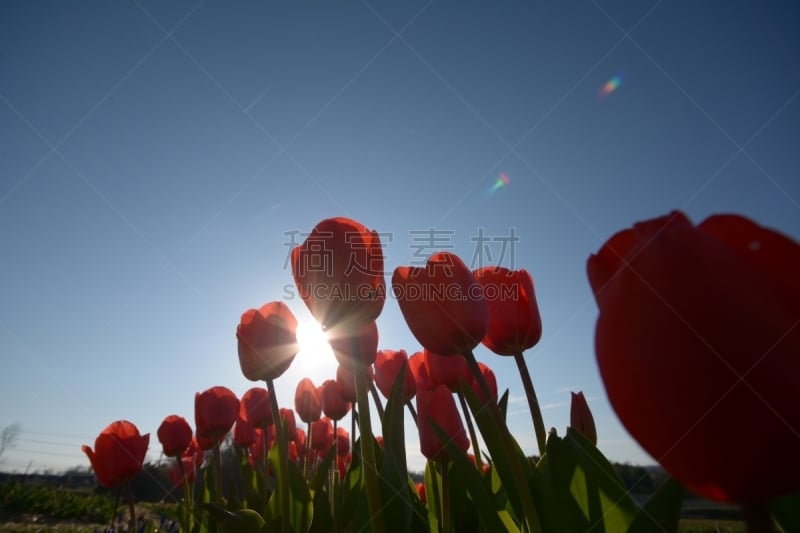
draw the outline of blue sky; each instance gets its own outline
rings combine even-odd
[[[193,421],[193,393],[222,384],[241,394],[252,385],[240,374],[234,332],[242,311],[282,298],[304,324],[312,318],[294,292],[287,256],[293,238],[329,216],[349,216],[384,234],[387,269],[414,263],[442,247],[458,253],[472,267],[480,262],[527,269],[534,276],[544,329],[542,342],[526,354],[548,426],[563,432],[569,417],[569,390],[584,390],[598,423],[599,446],[613,461],[653,462],[627,435],[608,405],[593,355],[593,334],[597,311],[585,274],[585,261],[612,233],[639,220],[683,208],[695,222],[720,211],[739,213],[800,240],[800,13],[792,3],[683,1],[523,3],[425,2],[226,3],[214,0],[167,3],[141,0],[113,2],[3,2],[0,6],[0,318],[0,427],[18,421],[22,428],[16,447],[3,456],[0,468],[21,471],[89,464],[79,449],[109,423],[124,417],[153,435],[150,458],[159,457],[155,432],[163,417],[176,412]],[[476,355],[495,369],[501,388],[511,388],[509,424],[526,451],[535,454],[535,440],[513,361],[477,348]],[[291,407],[296,383],[306,374],[319,382],[334,375],[333,357],[305,352],[277,385],[280,403]],[[378,320],[382,348],[419,350],[393,299]],[[423,465],[413,433],[409,435],[410,467]],[[615,91],[602,96],[601,87],[616,76],[620,81]],[[431,230],[440,237],[437,249],[423,245]],[[502,172],[511,182],[490,193]],[[503,240],[513,234],[520,240],[503,252]],[[475,249],[478,235],[490,238],[487,248]]]

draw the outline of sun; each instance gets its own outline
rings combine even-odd
[[[336,361],[333,351],[320,324],[313,320],[299,322],[296,331],[297,341],[300,348],[293,365],[301,368],[308,377],[328,379],[335,375]]]
[[[297,340],[301,351],[307,351],[312,353],[329,352],[333,354],[326,336],[320,324],[313,320],[304,322],[300,322],[297,327],[296,332]]]

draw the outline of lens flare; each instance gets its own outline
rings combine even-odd
[[[510,185],[511,181],[510,177],[504,172],[501,172],[493,185],[488,192],[489,194],[493,193],[502,187]]]
[[[598,99],[603,99],[619,88],[622,82],[622,77],[618,75],[608,80],[598,91],[597,94]]]

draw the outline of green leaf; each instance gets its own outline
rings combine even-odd
[[[339,514],[337,518],[339,522],[346,530],[359,531],[368,531],[370,518],[365,491],[363,485],[363,475],[360,454],[354,452],[352,460],[341,486],[341,504],[338,510]],[[354,448],[360,446],[360,438],[353,444]]]
[[[441,510],[441,498],[440,494],[441,488],[441,477],[437,470],[435,461],[428,460],[426,464],[425,473],[425,483],[427,503],[429,528],[431,533],[438,533],[440,528]]]
[[[582,435],[570,427],[563,439],[553,434],[549,435],[545,454],[536,467],[531,488],[539,504],[544,532],[581,532],[586,531],[610,533],[620,531],[627,531],[637,513],[637,508],[620,479],[607,459]]]
[[[334,521],[331,512],[328,493],[321,490],[313,492],[313,501],[314,509],[313,518],[310,529],[310,533],[328,533],[334,530]]]
[[[647,502],[636,516],[628,531],[632,533],[647,533],[653,531],[668,533],[677,533],[685,490],[682,485],[670,477]]]
[[[391,524],[391,529],[396,530],[407,531],[410,526],[413,507],[411,501],[411,493],[408,482],[408,472],[405,449],[404,424],[404,410],[403,391],[405,380],[405,368],[401,368],[394,381],[389,399],[385,407],[382,423],[383,443],[383,457],[379,464],[379,485],[384,506],[381,513],[384,524]]]
[[[317,467],[315,474],[309,486],[310,490],[314,492],[321,491],[323,487],[326,483],[328,478],[328,474],[335,458],[336,450],[336,446],[331,446],[326,455]]]
[[[506,420],[507,414],[507,408],[509,397],[509,389],[506,389],[502,396],[498,399],[498,406],[502,415],[504,421]]]
[[[216,503],[207,503],[202,506],[220,523],[223,532],[238,533],[259,533],[265,523],[264,519],[255,511],[251,509],[245,509],[231,512]]]
[[[518,532],[519,530],[511,515],[507,512],[504,505],[497,501],[490,486],[465,454],[443,430],[434,423],[434,429],[445,446],[450,460],[449,464],[450,486],[442,489],[450,491],[451,512],[456,511],[453,521],[457,531],[464,531],[467,527],[475,526],[467,521],[470,516],[460,516],[463,512],[457,512],[460,506],[471,504],[486,531],[503,531]],[[470,498],[465,497],[468,491]]]
[[[531,531],[536,532],[540,531],[539,505],[535,505],[528,486],[532,474],[530,464],[518,444],[513,438],[501,416],[499,409],[486,406],[470,386],[461,386],[461,392],[465,397],[485,443],[491,456],[493,465],[496,469],[514,511],[515,515],[526,520]]]
[[[772,513],[775,519],[784,531],[789,532],[800,532],[800,492],[777,499],[769,504],[769,509]]]
[[[290,517],[281,517],[280,500],[280,491],[284,489],[278,484],[268,504],[270,521],[272,524],[288,519],[291,530],[295,532],[305,532],[309,530],[313,517],[313,503],[310,490],[301,471],[291,460],[288,464],[289,495]],[[277,478],[280,479],[279,470],[281,466],[278,454],[278,447],[274,446],[270,451],[268,457]]]
[[[410,476],[408,478],[409,489],[413,495],[411,500],[413,508],[412,513],[412,521],[410,531],[417,532],[422,532],[429,531],[428,512],[426,506],[420,500],[417,491],[416,484]]]

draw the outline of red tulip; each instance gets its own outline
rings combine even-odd
[[[671,475],[695,492],[713,499],[746,503],[763,502],[800,489],[800,455],[797,451],[800,410],[790,398],[800,380],[800,245],[783,236],[736,215],[714,215],[695,227],[680,211],[638,224],[613,236],[588,262],[588,276],[600,310],[596,329],[595,344],[598,364],[612,406],[629,432]]]
[[[136,426],[130,422],[123,420],[114,422],[104,429],[97,438],[95,442],[94,450],[86,445],[82,445],[82,450],[88,457],[100,485],[109,489],[134,478],[141,472],[149,441],[149,434],[140,435]]]
[[[322,455],[326,454],[333,442],[334,434],[332,421],[326,416],[311,424],[311,448],[317,451]]]
[[[340,420],[350,411],[350,403],[344,400],[341,395],[336,381],[332,380],[326,380],[321,387],[321,391],[322,409],[326,416],[334,420]]]
[[[379,337],[376,322],[371,322],[356,328],[337,328],[329,330],[327,334],[329,343],[339,364],[348,368],[365,367],[373,364],[376,356]],[[358,353],[354,353],[354,341],[357,345]]]
[[[458,391],[460,386],[461,381],[470,384],[473,378],[466,361],[463,357],[457,356],[445,356],[437,354],[425,349],[424,351],[425,363],[429,377],[434,387],[440,385],[445,385],[452,391]]]
[[[436,386],[431,379],[424,352],[415,352],[409,359],[408,363],[410,372],[414,377],[416,390],[424,389],[428,390],[432,389]]]
[[[265,445],[269,449],[270,445],[269,438],[265,431],[259,428],[255,429],[256,438],[253,444],[251,445],[250,450],[251,465],[255,465],[261,462],[265,456]],[[274,425],[269,427],[274,430]]]
[[[192,456],[182,456],[178,459],[181,461],[182,465],[175,462],[167,471],[168,478],[173,486],[182,488],[184,476],[189,485],[194,483],[196,476],[196,466]]]
[[[489,388],[489,390],[492,395],[491,400],[497,402],[497,395],[498,391],[496,378],[494,373],[490,367],[479,361],[477,364],[481,373]],[[472,388],[481,400],[485,402],[486,400],[477,381],[475,380],[474,376],[470,376],[470,384]]]
[[[340,394],[345,401],[350,402],[355,402],[356,400],[355,378],[352,370],[339,364],[337,368],[336,381]]]
[[[382,350],[377,353],[374,365],[375,369],[374,376],[374,380],[377,387],[387,399],[390,397],[392,387],[401,370],[404,370],[403,397],[403,401],[406,402],[413,398],[416,393],[416,385],[414,377],[408,366],[408,356],[404,350],[395,351],[391,350]]]
[[[465,433],[462,422],[453,397],[448,388],[443,385],[439,385],[434,390],[418,390],[417,396],[418,428],[422,454],[431,460],[447,461],[449,457],[447,452],[432,424],[434,423],[454,442],[465,452],[469,447],[470,443]]]
[[[177,415],[168,415],[159,427],[157,433],[159,441],[162,445],[164,455],[168,457],[174,457],[180,455],[191,443],[193,434],[192,429],[186,419]]]
[[[425,267],[399,267],[393,272],[392,287],[403,315],[414,336],[425,348],[442,355],[459,355],[474,348],[486,334],[488,323],[488,309],[481,290],[467,266],[455,255],[448,252],[439,252],[430,257]]]
[[[272,302],[266,304],[257,310],[251,309],[244,313],[237,328],[238,351],[240,364],[244,376],[251,381],[274,380],[285,372],[289,367],[299,349],[296,338],[297,320],[287,306],[281,302]]]
[[[337,452],[339,456],[345,456],[349,453],[350,449],[350,435],[345,429],[341,427],[337,427],[336,435],[337,443]]]
[[[195,438],[195,441],[199,449],[204,452],[205,451],[212,450],[218,442],[218,439],[197,434]]]
[[[592,444],[597,445],[597,436],[596,429],[593,417],[582,391],[577,393],[571,392],[570,426],[582,433]]]
[[[296,421],[295,414],[293,410],[288,408],[280,408],[279,411],[284,423],[286,432],[287,439],[290,441],[294,441],[297,439],[296,426]]]
[[[196,393],[195,402],[195,423],[198,434],[218,442],[228,433],[237,418],[240,406],[239,401],[233,392],[226,387],[216,386],[208,389],[202,393]]]
[[[305,241],[294,249],[291,256],[293,275],[300,295],[316,320],[326,328],[341,326],[348,329],[361,326],[375,320],[383,308],[386,293],[383,266],[383,254],[379,235],[353,220],[341,217],[323,220],[314,228]]]
[[[241,398],[239,417],[247,420],[256,427],[263,429],[273,422],[269,393],[265,388],[259,387],[254,387],[246,391]]]
[[[251,423],[244,419],[238,418],[234,426],[233,433],[233,441],[236,446],[242,449],[250,448],[255,442],[257,438],[256,429]]]
[[[294,442],[296,445],[298,458],[304,459],[306,454],[307,436],[305,432],[302,428],[296,428],[296,438]]]
[[[420,501],[423,505],[427,503],[426,492],[425,484],[421,482],[417,482],[419,483],[416,483],[416,489],[419,496]]]
[[[271,449],[274,445],[276,441],[276,428],[274,424],[270,426],[265,430],[263,432],[268,449]]]
[[[343,481],[345,477],[348,467],[352,461],[352,454],[348,452],[346,455],[337,455],[337,465],[341,480]]]
[[[513,271],[503,267],[484,267],[475,271],[474,278],[481,286],[489,309],[489,324],[487,332],[482,341],[487,348],[500,355],[516,355],[532,347],[540,340],[542,331],[541,321],[534,289],[533,279],[526,270]]]
[[[200,446],[196,437],[192,439],[189,445],[181,456],[190,457],[193,459],[196,469],[203,465],[204,459],[204,449]],[[211,447],[213,448],[213,443]]]
[[[303,378],[297,385],[295,397],[295,409],[298,415],[303,422],[308,423],[318,420],[321,415],[321,399],[317,388],[309,378]]]

